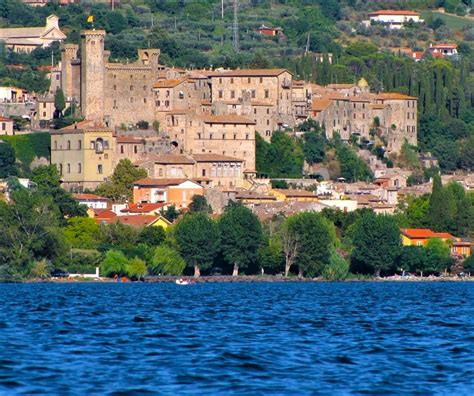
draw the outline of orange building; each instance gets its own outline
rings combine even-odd
[[[133,193],[133,199],[134,203],[165,203],[169,205],[174,205],[179,208],[186,208],[191,202],[193,195],[204,195],[204,188],[194,181],[185,179],[142,179],[134,182]]]
[[[403,246],[426,246],[429,239],[438,238],[450,244],[451,250],[451,254],[455,255],[459,254],[468,257],[471,255],[471,246],[470,242],[463,241],[447,232],[435,232],[430,229],[421,229],[401,228],[401,235]]]

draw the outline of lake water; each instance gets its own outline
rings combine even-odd
[[[0,284],[0,393],[95,394],[137,394],[150,393],[171,394],[286,394],[413,393],[474,394],[474,283],[284,283],[200,284],[186,287],[168,284]]]

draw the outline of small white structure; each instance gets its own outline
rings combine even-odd
[[[96,267],[96,272],[93,274],[69,274],[68,278],[86,278],[99,279],[100,277],[99,271],[99,267]]]
[[[87,206],[88,208],[97,209],[107,209],[108,205],[108,199],[103,197],[98,196],[94,194],[80,193],[76,194],[73,194],[73,198],[80,204]]]
[[[458,55],[457,46],[456,44],[440,43],[436,44],[430,44],[428,50],[431,54],[431,55],[436,57],[437,56],[441,57],[448,56],[456,56]]]
[[[13,130],[13,126],[14,122],[11,119],[0,116],[0,135],[12,135],[14,134]]]
[[[380,10],[374,11],[368,14],[370,22],[379,23],[384,25],[391,29],[401,29],[405,23],[407,23],[411,21],[415,23],[420,23],[425,22],[420,18],[420,14],[418,12],[406,10]]]

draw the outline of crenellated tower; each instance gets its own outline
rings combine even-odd
[[[73,62],[77,60],[78,56],[78,52],[79,46],[76,44],[63,44],[61,47],[61,87],[67,99],[72,98],[75,94],[73,87],[74,87],[73,74]]]
[[[105,71],[104,48],[105,30],[85,30],[81,32],[81,109],[83,117],[87,120],[94,121],[100,124],[104,122],[104,110],[105,80],[104,75]]]

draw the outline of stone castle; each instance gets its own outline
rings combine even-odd
[[[110,52],[104,49],[105,30],[86,30],[81,32],[81,45],[63,44],[61,63],[52,76],[52,87],[62,89],[68,102],[78,106],[85,121],[78,125],[52,132],[52,160],[62,171],[65,185],[72,188],[93,187],[107,178],[120,158],[128,158],[147,167],[151,178],[167,174],[174,177],[201,178],[204,184],[229,188],[247,186],[255,176],[255,134],[259,133],[268,142],[274,131],[293,127],[311,117],[324,125],[328,138],[338,131],[343,140],[349,140],[353,134],[363,139],[373,139],[374,127],[378,135],[385,136],[388,152],[398,152],[405,139],[412,144],[416,144],[417,99],[399,94],[371,94],[367,83],[362,81],[357,84],[336,84],[324,87],[308,82],[294,80],[292,73],[285,69],[209,70],[186,70],[166,67],[159,63],[160,49],[142,49],[138,51],[138,60],[132,63],[113,63],[109,61]],[[141,136],[129,131],[143,121],[159,130]],[[206,167],[198,166],[204,157],[210,165]]]

